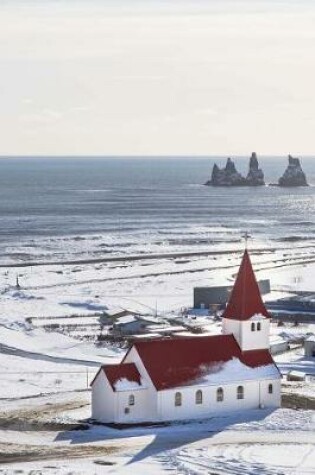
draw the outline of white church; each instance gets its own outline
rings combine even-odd
[[[132,424],[137,423],[206,418],[215,415],[260,408],[272,408],[280,406],[280,385],[281,375],[269,351],[269,334],[270,318],[262,300],[252,267],[248,251],[245,250],[240,268],[228,303],[222,317],[222,334],[211,336],[194,336],[182,338],[166,338],[135,342],[119,364],[101,366],[92,383],[92,418],[102,423]]]

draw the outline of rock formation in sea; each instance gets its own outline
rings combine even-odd
[[[205,185],[218,186],[259,186],[264,185],[264,175],[262,171],[259,167],[258,161],[256,153],[252,153],[251,158],[250,156],[249,170],[246,178],[241,175],[236,169],[234,162],[229,158],[227,160],[226,166],[221,169],[215,163],[212,171],[211,179]]]
[[[289,164],[283,175],[279,178],[278,183],[279,186],[285,187],[308,186],[306,176],[300,164],[300,160],[289,155],[288,158]]]
[[[215,164],[214,164],[212,172],[211,179],[205,185],[220,186],[245,186],[246,182],[245,178],[237,171],[234,162],[228,157],[227,162],[225,167],[221,169]]]
[[[246,185],[251,186],[261,186],[265,185],[264,179],[264,175],[263,171],[259,167],[258,159],[257,158],[257,153],[253,152],[250,158],[249,166],[249,170],[246,179]]]

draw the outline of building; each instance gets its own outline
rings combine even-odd
[[[157,325],[157,319],[142,317],[135,315],[130,314],[125,316],[117,318],[109,330],[109,334],[117,336],[124,336],[135,335],[143,333],[146,333],[148,328],[153,325],[157,326],[161,326],[161,324]]]
[[[275,335],[270,338],[270,351],[272,355],[277,355],[285,352],[289,350],[290,346],[288,340],[284,338],[279,335]]]
[[[306,373],[304,372],[299,371],[295,370],[292,370],[287,373],[287,380],[290,381],[305,381],[306,377]]]
[[[122,317],[130,316],[135,315],[134,313],[128,310],[120,308],[111,308],[106,310],[105,310],[101,316],[100,317],[100,321],[102,325],[109,325],[116,321],[118,319]]]
[[[315,335],[313,334],[309,336],[308,337],[304,342],[304,348],[305,356],[308,357],[315,357]]]
[[[202,418],[263,407],[278,407],[280,403],[280,374],[269,351],[269,331],[270,319],[261,297],[251,264],[249,255],[246,250],[227,306],[222,318],[222,334],[211,336],[198,336],[179,338],[162,338],[149,341],[136,341],[129,350],[120,364],[101,366],[92,383],[92,418],[100,422],[121,424],[165,421]]]
[[[278,300],[270,301],[266,304],[267,309],[272,313],[273,320],[281,322],[295,323],[296,324],[303,323],[310,324],[315,323],[315,296],[314,292],[302,291],[298,291],[295,295],[287,296],[283,298],[279,298]]]
[[[210,287],[194,287],[194,309],[202,309],[215,310],[216,307],[220,308],[224,308],[229,299],[230,294],[232,290],[232,286],[214,286]],[[261,294],[264,295],[270,292],[270,280],[266,279],[258,282],[259,289]]]

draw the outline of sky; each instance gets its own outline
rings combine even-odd
[[[247,155],[253,151],[266,155],[315,155],[315,93],[315,2],[311,0],[80,0],[0,0],[0,155]]]

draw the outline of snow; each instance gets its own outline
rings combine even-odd
[[[244,475],[248,474],[253,475],[309,475],[314,468],[315,454],[315,450],[313,444],[288,442],[276,445],[267,441],[262,441],[261,443],[251,444],[253,443],[243,444],[241,451],[238,445],[199,448],[197,449],[185,449],[177,454],[170,457],[170,462],[172,466],[182,474],[197,475],[209,475],[209,467],[211,467],[211,473],[220,473],[236,475],[240,474]]]
[[[131,315],[127,315],[127,316],[117,318],[115,322],[115,325],[122,325],[132,323],[137,321],[137,318],[135,316]]]
[[[289,375],[287,376],[297,377],[295,378],[305,379],[305,375],[306,376],[304,372],[293,370],[292,370],[287,373]]]
[[[314,291],[314,279],[315,267],[313,263],[308,265],[294,266],[291,268],[282,268],[272,272],[271,282],[273,287],[276,286],[280,289],[284,291]]]
[[[15,320],[33,317],[78,315],[90,315],[111,308],[121,310],[125,308],[136,313],[148,311],[154,315],[157,303],[159,314],[167,313],[185,307],[192,307],[193,287],[223,284],[231,284],[231,275],[238,269],[240,254],[223,254],[211,256],[191,256],[187,262],[179,267],[172,255],[167,258],[159,258],[155,260],[127,261],[123,263],[104,263],[73,266],[64,264],[35,267],[0,269],[0,281],[1,295],[0,318],[8,318]],[[302,283],[309,283],[310,276],[314,274],[315,264],[310,264],[306,267],[292,266],[296,262],[307,262],[311,256],[311,251],[301,249],[297,246],[285,251],[280,249],[271,253],[253,255],[253,261],[258,278],[271,278],[272,286],[281,284],[285,288],[286,281],[290,283],[290,290],[297,288],[288,276],[306,273],[308,278],[304,277]],[[18,273],[21,289],[17,290],[12,286]],[[291,266],[277,269],[277,265],[291,264]],[[221,246],[216,246],[216,249],[226,250]],[[299,280],[299,289],[302,285]]]
[[[218,384],[232,382],[244,381],[262,379],[275,379],[279,377],[278,369],[273,364],[262,366],[255,368],[251,368],[242,363],[239,359],[234,357],[233,359],[225,363],[222,363],[214,366],[206,367],[200,367],[202,374],[197,384]]]
[[[0,325],[0,369],[1,379],[3,383],[0,390],[0,399],[34,396],[45,393],[56,393],[64,391],[86,389],[93,378],[98,368],[102,364],[120,362],[122,354],[121,350],[106,348],[96,348],[93,344],[85,343],[57,333],[48,333],[40,329],[29,330],[29,326],[18,323],[5,325]]]
[[[185,331],[185,327],[177,325],[178,326],[172,325],[167,326],[163,325],[164,326],[158,325],[148,326],[146,330],[151,331],[159,333],[160,335],[166,333],[175,333]]]
[[[273,345],[274,345],[282,343],[286,343],[287,341],[286,339],[279,335],[271,335],[269,339],[271,347]]]
[[[161,337],[161,334],[159,333],[148,333],[144,334],[134,335],[132,337],[133,340],[141,340],[145,339],[145,340],[149,339],[153,339]]]
[[[139,383],[135,381],[130,381],[126,378],[121,378],[114,383],[114,387],[116,391],[127,391],[141,389],[146,388],[141,379],[141,384],[137,384]]]
[[[308,375],[315,375],[315,369],[314,358],[308,357],[310,358],[304,356],[304,348],[299,348],[295,351],[289,352],[274,356],[274,359],[281,373],[285,374],[292,370],[299,371],[304,373]]]
[[[295,395],[300,396],[311,399],[315,399],[315,380],[313,380],[306,376],[306,379],[302,381],[290,381],[282,380],[281,391],[283,395]]]
[[[306,332],[311,328],[314,328],[314,323],[313,325],[309,325],[309,327],[305,326],[294,327],[290,327],[283,329],[283,327],[279,327],[278,331],[279,331],[278,335],[291,343],[300,341],[305,339]]]
[[[248,320],[253,321],[259,321],[263,319],[267,319],[266,318],[264,315],[260,314],[256,314],[254,315]]]
[[[107,427],[95,426],[86,431],[77,430],[58,433],[44,432],[22,432],[19,442],[22,446],[75,447],[84,449],[87,445],[92,448],[103,447],[115,447],[114,452],[106,456],[94,455],[90,450],[90,457],[82,457],[78,460],[68,457],[58,460],[16,463],[2,466],[2,470],[21,470],[22,474],[40,473],[51,475],[68,475],[72,474],[87,475],[109,473],[129,474],[135,472],[140,475],[160,475],[164,473],[175,473],[187,475],[208,475],[209,471],[220,474],[271,475],[310,475],[315,469],[314,453],[315,441],[315,420],[313,411],[295,411],[287,409],[279,409],[275,411],[255,410],[226,417],[216,417],[198,422],[178,423],[165,427],[141,427],[122,430]],[[0,431],[0,443],[17,444],[16,431]],[[105,465],[94,464],[96,460],[103,461]],[[289,452],[295,456],[283,457]]]
[[[106,311],[103,313],[108,317],[115,317],[123,312],[125,312],[125,309],[122,307],[116,307],[110,306],[112,307],[108,307]]]
[[[97,348],[92,344],[90,344],[76,340],[68,336],[53,332],[45,332],[44,330],[37,328],[33,330],[28,330],[18,326],[8,326],[0,325],[0,346],[13,346],[17,349],[34,353],[41,353],[49,356],[71,358],[84,361],[90,359],[102,363],[107,359],[111,360],[117,358],[117,350],[113,350],[106,348]]]
[[[286,409],[279,409],[267,415],[254,417],[252,421],[241,423],[242,415],[236,416],[232,423],[233,417],[226,418],[224,427],[224,418],[213,418],[212,423],[212,430],[216,433],[211,437],[201,438],[196,442],[185,447],[169,451],[158,458],[170,469],[184,475],[206,475],[210,473],[230,475],[309,475],[315,471],[315,413],[311,411],[293,411]]]

